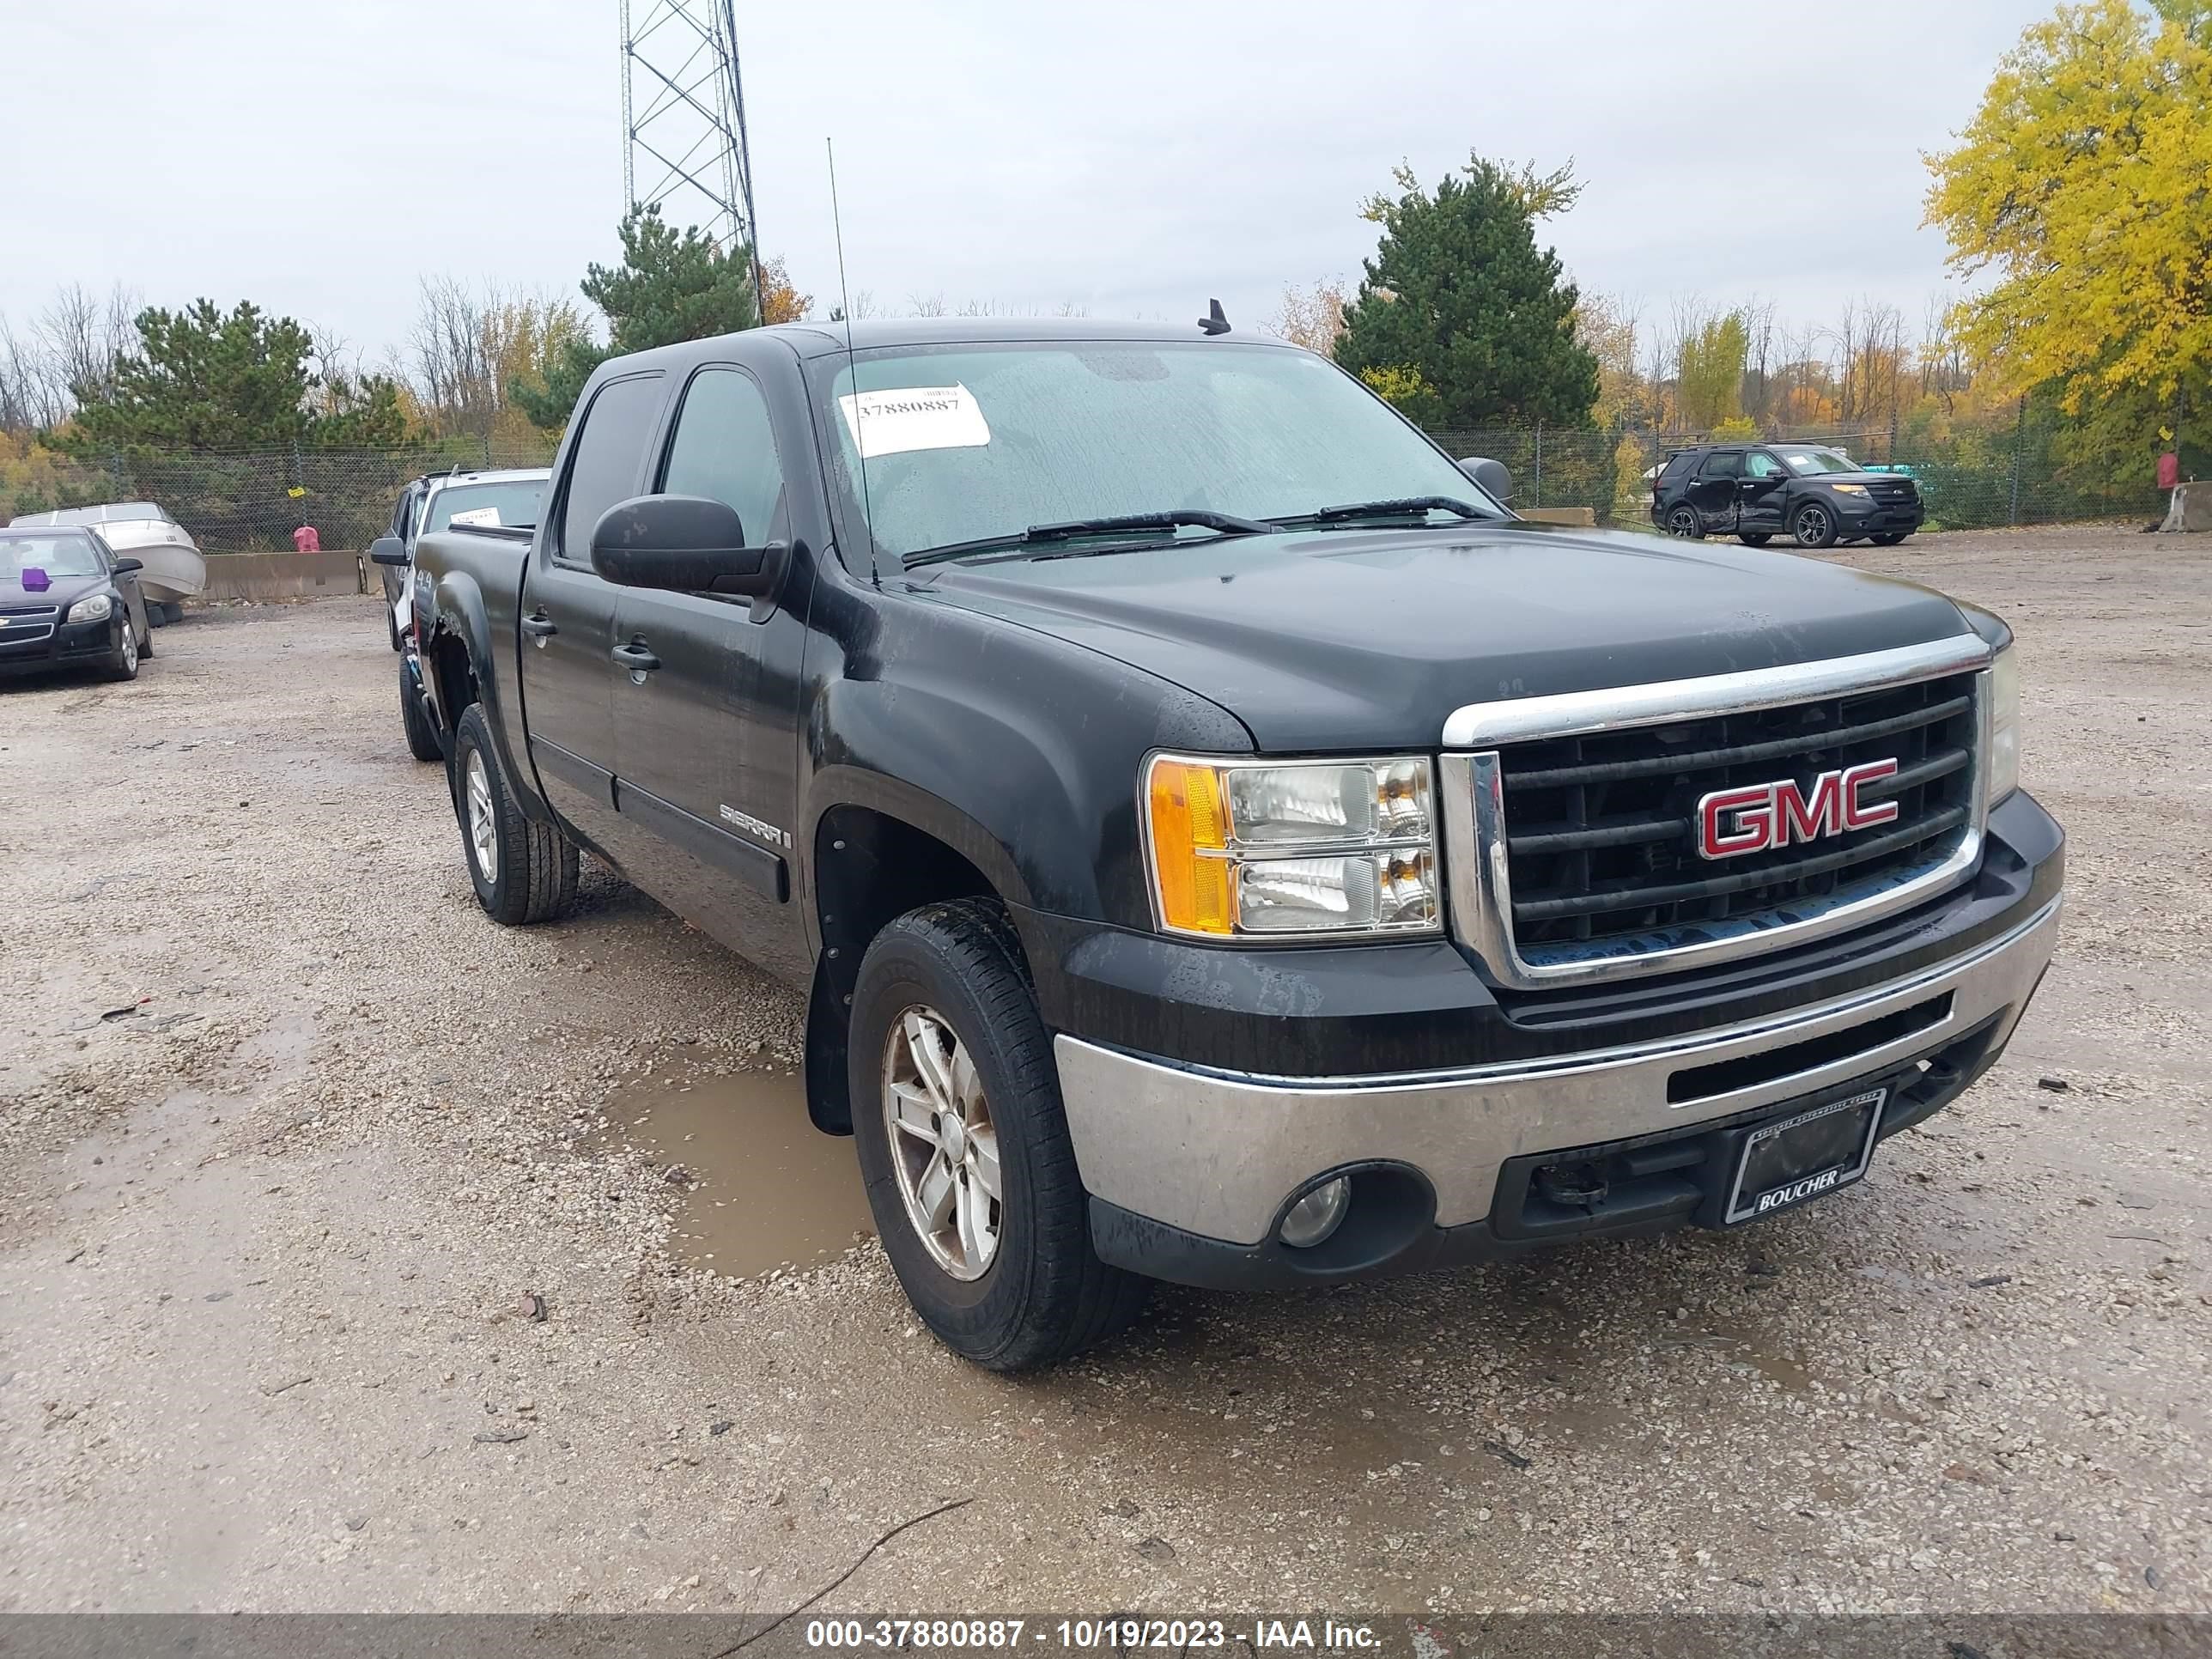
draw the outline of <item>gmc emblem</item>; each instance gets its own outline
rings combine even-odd
[[[1807,791],[1790,780],[1715,791],[1702,797],[1697,806],[1698,848],[1704,859],[1717,860],[1756,853],[1891,823],[1899,815],[1895,799],[1863,804],[1860,794],[1864,787],[1894,776],[1899,769],[1897,759],[1890,758],[1820,774]]]

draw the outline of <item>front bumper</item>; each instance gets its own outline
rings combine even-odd
[[[1917,501],[1908,503],[1871,502],[1839,507],[1839,526],[1843,532],[1854,536],[1915,532],[1923,525],[1926,515],[1924,505]]]
[[[35,635],[12,639],[0,633],[0,675],[48,672],[105,665],[122,645],[121,628],[130,625],[127,610],[118,605],[110,617],[93,622],[20,625],[7,633]]]
[[[1528,1198],[1535,1153],[1607,1158],[1664,1143],[1674,1167],[1717,1134],[1835,1086],[1885,1082],[1893,1089],[1882,1133],[1909,1127],[1952,1100],[2000,1054],[2051,958],[2057,928],[2063,848],[2055,824],[2023,795],[1998,810],[1982,877],[1924,914],[1824,949],[1796,969],[1751,963],[1683,985],[1654,981],[1606,998],[1534,1000],[1504,1018],[1495,1006],[1452,1019],[1468,1045],[1487,1034],[1491,1053],[1470,1063],[1420,1069],[1287,1074],[1287,1068],[1170,1058],[1059,1026],[1054,1049],[1073,1148],[1091,1201],[1093,1241],[1105,1260],[1156,1277],[1225,1287],[1371,1276],[1504,1254],[1589,1232],[1650,1232],[1687,1223],[1702,1206],[1695,1183],[1624,1188],[1607,1212],[1560,1224]],[[1293,1251],[1274,1239],[1289,1203],[1319,1178],[1352,1173],[1354,1218],[1322,1247]],[[1431,977],[1415,973],[1398,988],[1433,1002]],[[1510,1027],[1511,1052],[1498,1057],[1498,1036]],[[1387,974],[1368,983],[1387,999]]]

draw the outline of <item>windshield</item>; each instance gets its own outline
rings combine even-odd
[[[1781,451],[1782,459],[1793,471],[1801,476],[1855,472],[1860,470],[1856,464],[1840,452],[1826,448],[1792,448]]]
[[[0,534],[0,580],[16,581],[25,568],[40,568],[52,577],[99,575],[103,568],[90,538],[79,534],[34,535]]]
[[[453,485],[439,490],[429,498],[421,532],[441,531],[454,523],[532,527],[538,523],[538,505],[546,483],[544,480],[518,480],[503,482]]]
[[[1085,341],[887,349],[850,362],[834,357],[828,420],[854,514],[861,510],[856,425],[866,439],[867,518],[877,547],[896,556],[1076,520],[1196,511],[1259,520],[1297,516],[1346,503],[1443,496],[1484,506],[1486,499],[1458,468],[1344,374],[1314,356],[1273,346]]]

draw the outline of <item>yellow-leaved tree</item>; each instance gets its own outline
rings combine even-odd
[[[2206,0],[2154,0],[2147,10],[2121,0],[2089,0],[2031,27],[2005,58],[1956,148],[1927,158],[1935,182],[1927,199],[1928,221],[1946,231],[1954,268],[1990,283],[1960,306],[1954,319],[1961,344],[2009,392],[2051,385],[2068,412],[2122,416],[2171,440],[2187,410],[2204,409],[2212,377],[2212,4]]]

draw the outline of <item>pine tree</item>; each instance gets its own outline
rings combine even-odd
[[[1571,206],[1579,191],[1570,167],[1540,176],[1531,167],[1516,173],[1474,155],[1458,178],[1448,177],[1428,193],[1407,167],[1396,170],[1399,196],[1371,198],[1363,210],[1382,231],[1334,352],[1339,364],[1362,374],[1408,371],[1435,391],[1438,421],[1451,427],[1534,419],[1565,425],[1587,424],[1598,395],[1597,360],[1575,337],[1576,293],[1554,252],[1535,244],[1534,221]]]
[[[615,267],[592,264],[580,287],[608,319],[610,338],[604,347],[589,339],[569,342],[546,368],[543,389],[522,381],[510,382],[509,395],[541,428],[563,426],[591,374],[610,356],[732,332],[757,325],[761,313],[755,299],[750,249],[740,243],[724,252],[694,226],[678,233],[663,222],[658,204],[632,209],[618,227],[623,259]],[[770,285],[771,309],[804,311],[807,300],[793,294],[774,266],[780,280]]]
[[[227,313],[204,298],[177,312],[149,307],[136,319],[139,348],[118,358],[106,383],[73,387],[78,404],[64,443],[80,451],[149,447],[233,450],[392,445],[404,436],[405,420],[396,384],[382,376],[352,379],[313,368],[313,343],[307,329],[291,318],[267,316],[251,302],[242,301]]]

